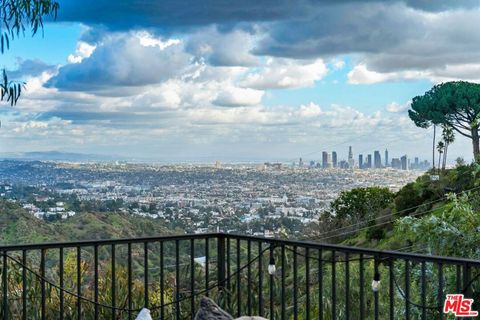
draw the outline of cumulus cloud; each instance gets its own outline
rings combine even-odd
[[[256,105],[260,104],[264,92],[259,90],[231,87],[233,88],[228,88],[220,92],[217,97],[213,100],[213,104],[220,106],[226,106],[230,107],[245,106]]]
[[[205,60],[210,64],[216,66],[253,66],[258,64],[258,57],[254,56],[250,52],[254,44],[254,37],[251,33],[238,29],[227,32],[220,32],[214,27],[205,28],[190,34],[188,38],[186,50],[191,53],[197,58],[201,58]]]
[[[357,85],[358,84],[371,84],[388,81],[395,81],[407,79],[407,80],[433,77],[432,73],[423,71],[406,71],[392,72],[382,73],[370,70],[368,68],[365,64],[359,64],[354,67],[347,75],[348,83]]]
[[[90,91],[107,89],[111,87],[134,87],[163,82],[180,74],[190,65],[190,56],[186,54],[180,44],[173,44],[162,48],[148,44],[141,44],[141,38],[128,34],[115,34],[104,39],[89,56],[76,63],[68,64],[60,68],[58,74],[49,81],[48,85],[63,90]]]
[[[71,54],[67,57],[67,61],[70,63],[78,63],[82,62],[83,59],[86,58],[90,57],[94,50],[95,50],[96,46],[83,41],[78,41],[77,46],[75,53]]]
[[[181,43],[182,42],[178,39],[170,39],[164,40],[161,38],[153,36],[152,34],[144,30],[136,33],[136,37],[140,40],[140,44],[144,46],[158,47],[162,50],[173,45],[177,45]]]
[[[293,88],[312,86],[317,81],[323,78],[327,73],[327,68],[322,59],[310,61],[275,58],[269,58],[264,66],[248,74],[240,83],[242,86],[251,88],[264,89]]]
[[[366,65],[362,63],[355,66],[347,75],[347,82],[354,85],[365,84],[373,84],[382,82],[406,80],[428,79],[435,83],[460,80],[475,82],[480,82],[480,78],[479,74],[480,70],[480,64],[469,64],[447,65],[443,67],[435,68],[427,70],[411,70],[392,72],[387,72],[383,73],[370,70]]]
[[[348,83],[357,85],[409,79],[429,79],[434,82],[460,78],[477,81],[480,70],[478,21],[480,10],[473,1],[426,1],[422,0],[390,1],[286,1],[238,1],[225,5],[225,1],[122,1],[114,6],[104,0],[66,1],[61,2],[61,18],[65,21],[80,21],[90,28],[63,66],[48,66],[36,61],[28,61],[19,66],[18,75],[26,75],[28,90],[15,110],[20,113],[0,135],[8,144],[17,139],[36,141],[41,131],[48,135],[50,144],[71,143],[116,148],[121,145],[123,151],[134,150],[135,143],[150,147],[157,145],[160,152],[179,152],[179,145],[193,153],[214,152],[216,145],[231,149],[232,143],[238,143],[236,150],[256,150],[266,153],[273,144],[309,147],[327,142],[333,136],[354,139],[358,132],[382,132],[382,137],[413,136],[418,133],[404,113],[406,106],[393,102],[375,113],[344,105],[320,106],[321,101],[297,105],[264,105],[275,92],[267,90],[310,87],[326,77],[329,70],[345,69],[345,59],[354,66],[347,76]]]
[[[27,132],[30,134],[44,135],[48,135],[54,132],[58,132],[64,129],[71,124],[71,121],[65,120],[55,117],[44,121],[32,120],[25,122],[20,122],[14,123],[13,128],[11,128],[11,131],[17,134],[23,134]]]
[[[480,8],[477,0],[451,1],[400,0],[396,1],[319,1],[301,0],[293,4],[289,1],[256,2],[248,0],[226,6],[220,1],[212,0],[200,5],[194,1],[185,1],[181,3],[166,1],[147,3],[129,0],[113,7],[102,2],[85,0],[81,6],[71,1],[63,2],[61,20],[78,21],[97,27],[90,29],[90,33],[108,34],[109,30],[143,29],[148,28],[154,33],[169,36],[177,31],[184,34],[183,44],[193,57],[214,66],[256,66],[264,55],[292,59],[328,60],[337,56],[354,55],[360,59],[356,61],[356,76],[351,79],[350,83],[371,83],[396,80],[426,78],[434,81],[463,78],[469,80],[477,80],[474,74],[461,66],[479,65],[480,33],[476,32],[480,15]],[[296,86],[295,81],[290,85],[288,76],[272,85],[259,74],[253,74],[251,81],[259,88],[268,86],[283,87]],[[177,42],[164,43],[159,37],[148,34],[141,39],[140,45],[158,43],[179,46]],[[74,54],[68,59],[72,62],[82,60],[82,54]],[[338,60],[332,64],[333,69],[343,68],[344,62]],[[451,74],[459,69],[463,70],[457,74]],[[259,10],[267,6],[270,10]],[[131,18],[124,19],[125,14]],[[366,80],[355,80],[360,77]]]
[[[475,64],[479,62],[477,53],[480,49],[480,34],[476,31],[480,14],[479,5],[469,10],[459,8],[441,12],[426,12],[420,2],[417,6],[408,6],[404,3],[396,2],[359,2],[357,3],[342,3],[325,7],[313,6],[309,14],[291,20],[274,22],[254,50],[255,54],[295,58],[331,57],[348,54],[354,55],[361,59],[360,65],[377,74],[373,76],[380,81],[391,80],[391,73],[410,72],[405,74],[398,74],[399,79],[409,75],[414,78],[425,77],[434,81],[446,68],[459,65]]]
[[[400,104],[396,102],[393,102],[387,105],[385,109],[389,112],[394,113],[401,113],[409,109],[411,104],[411,101],[409,101],[403,104]]]

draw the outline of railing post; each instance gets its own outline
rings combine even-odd
[[[465,264],[463,270],[463,290],[466,297],[470,298],[472,297],[471,278],[471,267],[467,264]]]
[[[8,319],[8,273],[8,269],[7,252],[3,251],[5,252],[2,252],[3,259],[2,260],[2,295],[3,296],[2,303],[3,315],[3,319]]]
[[[226,238],[224,234],[219,234],[217,238],[218,243],[217,244],[217,268],[218,272],[217,279],[217,283],[219,291],[223,292],[223,290],[225,286],[225,265],[226,261],[225,256],[226,256],[225,247],[225,240]]]

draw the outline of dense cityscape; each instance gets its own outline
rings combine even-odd
[[[408,166],[398,167],[394,158],[388,166],[388,150],[382,166],[379,153],[375,152],[373,166],[370,155],[364,164],[360,154],[358,164],[353,159],[353,152],[350,146],[348,161],[337,161],[336,153],[322,153],[322,162],[312,161],[307,167],[301,159],[297,164],[268,163],[260,164],[224,164],[174,165],[140,164],[121,162],[88,163],[3,160],[0,169],[0,196],[11,201],[18,202],[35,217],[48,221],[67,219],[83,212],[117,212],[156,219],[169,228],[198,233],[218,230],[268,236],[283,232],[290,234],[302,232],[303,228],[316,221],[321,213],[329,208],[329,203],[343,191],[358,187],[379,186],[395,191],[422,174],[427,162],[418,163],[418,158],[411,164],[404,156],[400,162]]]

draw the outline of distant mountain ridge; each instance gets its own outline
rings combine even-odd
[[[88,154],[67,152],[55,151],[36,151],[32,152],[0,154],[0,159],[13,159],[36,160],[41,160],[45,161],[49,160],[54,161],[106,161],[123,160],[125,158],[114,155],[108,155]]]

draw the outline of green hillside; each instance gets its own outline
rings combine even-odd
[[[0,243],[5,244],[34,243],[50,241],[61,241],[67,239],[55,226],[48,224],[42,220],[36,218],[17,205],[1,200],[0,203]]]
[[[137,237],[167,235],[175,232],[164,228],[157,220],[119,213],[82,213],[68,219],[52,223],[48,223],[31,215],[16,204],[4,201],[0,201],[0,244],[7,244],[38,243],[42,242],[61,241],[88,240],[122,238],[133,238]],[[177,230],[177,233],[182,231]]]
[[[408,184],[396,193],[392,193],[388,189],[375,187],[359,188],[343,192],[339,196],[331,205],[330,210],[323,214],[318,223],[310,228],[311,232],[307,237],[323,242],[340,243],[344,245],[396,250],[451,256],[461,256],[473,258],[480,258],[477,248],[480,246],[480,236],[477,236],[480,229],[480,165],[476,164],[466,165],[460,162],[455,169],[428,172],[420,177],[414,182]]]

